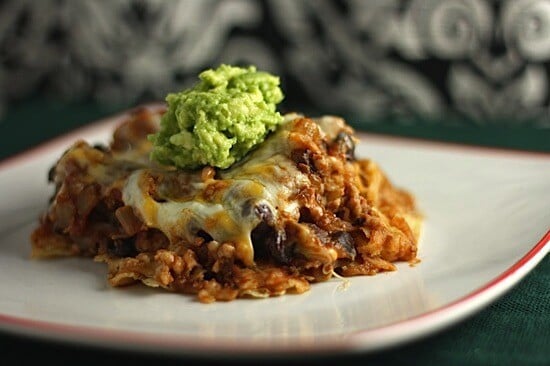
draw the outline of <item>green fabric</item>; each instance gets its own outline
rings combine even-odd
[[[430,337],[396,349],[385,351],[372,357],[373,364],[408,364],[413,359],[413,364],[430,365],[550,365],[550,256],[547,255],[517,286],[484,310],[448,329]]]
[[[42,99],[34,99],[29,101],[16,104],[9,107],[0,118],[0,159],[2,159],[35,146],[40,143],[70,130],[127,108],[127,106],[119,105],[101,105],[89,102],[73,103],[68,104],[61,101]]]
[[[321,360],[311,359],[304,363],[333,362],[338,365],[539,365],[550,365],[550,256],[546,256],[533,271],[508,293],[483,310],[451,327],[427,338],[372,354],[352,355],[335,359],[325,357]],[[0,121],[0,159],[5,158],[61,133],[121,110],[127,106],[99,106],[89,102],[66,104],[58,101],[34,100],[9,109]],[[550,131],[515,127],[456,127],[428,124],[419,126],[373,123],[360,124],[355,126],[372,132],[481,145],[550,152]],[[33,357],[57,357],[62,354],[75,360],[78,354],[90,361],[103,362],[105,357],[114,362],[119,361],[138,360],[127,355],[116,353],[79,352],[72,348],[64,349],[61,353],[59,348],[45,344],[34,344],[30,347]],[[7,334],[0,333],[0,348],[14,352],[27,345]],[[144,362],[153,358],[145,356],[137,358]],[[169,356],[162,361],[171,361]]]

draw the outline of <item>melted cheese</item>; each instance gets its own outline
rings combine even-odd
[[[254,250],[251,240],[251,233],[261,220],[253,209],[247,209],[259,204],[269,207],[275,221],[282,217],[299,217],[298,204],[292,200],[292,196],[301,187],[310,183],[308,178],[296,168],[294,163],[286,156],[289,150],[287,140],[288,131],[282,127],[277,133],[273,135],[259,148],[242,161],[228,170],[219,172],[224,184],[220,191],[213,195],[203,194],[210,182],[203,182],[191,176],[188,180],[193,187],[184,198],[172,197],[158,202],[148,193],[147,178],[150,168],[136,170],[129,176],[123,189],[123,201],[135,209],[147,226],[156,228],[164,232],[172,243],[192,243],[200,230],[205,231],[217,242],[230,242],[235,245],[236,255],[245,265],[254,265]],[[188,173],[192,176],[201,173]]]

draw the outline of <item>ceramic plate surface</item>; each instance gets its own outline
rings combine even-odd
[[[420,263],[414,266],[400,262],[397,271],[373,276],[350,278],[347,284],[338,278],[314,285],[304,294],[262,299],[201,304],[194,297],[141,287],[112,288],[107,285],[107,267],[88,259],[30,260],[29,236],[53,191],[46,178],[49,169],[64,150],[79,137],[92,143],[108,142],[119,115],[83,128],[0,163],[0,189],[2,193],[0,218],[0,330],[52,340],[119,349],[187,355],[299,355],[330,353],[366,352],[400,344],[431,334],[463,319],[486,306],[517,284],[548,252],[550,245],[550,155],[490,149],[361,134],[356,156],[374,159],[395,184],[408,189],[415,195],[425,218],[419,253]]]

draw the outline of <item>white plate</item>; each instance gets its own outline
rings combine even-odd
[[[361,134],[362,143],[358,146],[357,156],[374,158],[395,184],[413,191],[426,218],[419,254],[422,263],[412,267],[402,262],[396,272],[367,277],[351,278],[347,288],[340,279],[313,285],[308,293],[258,300],[240,300],[202,305],[194,297],[141,287],[111,288],[106,284],[106,267],[89,259],[30,260],[29,236],[53,189],[46,181],[47,172],[60,154],[78,137],[93,142],[107,142],[119,115],[78,130],[0,164],[0,189],[3,193],[0,214],[0,330],[60,341],[119,349],[186,355],[216,355],[221,356],[334,354],[372,351],[404,343],[435,332],[459,321],[486,306],[510,289],[546,255],[550,246],[550,155],[487,149]]]

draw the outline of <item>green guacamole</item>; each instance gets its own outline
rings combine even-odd
[[[244,68],[221,64],[217,69],[208,69],[199,74],[200,81],[191,88],[177,93],[168,94],[166,100],[168,108],[162,117],[159,132],[148,136],[153,145],[151,158],[159,163],[185,169],[194,169],[209,165],[223,169],[228,167],[242,158],[265,139],[267,135],[283,122],[283,117],[276,109],[276,105],[282,101],[284,96],[279,86],[280,82],[279,78],[266,72],[257,71],[255,65]]]

